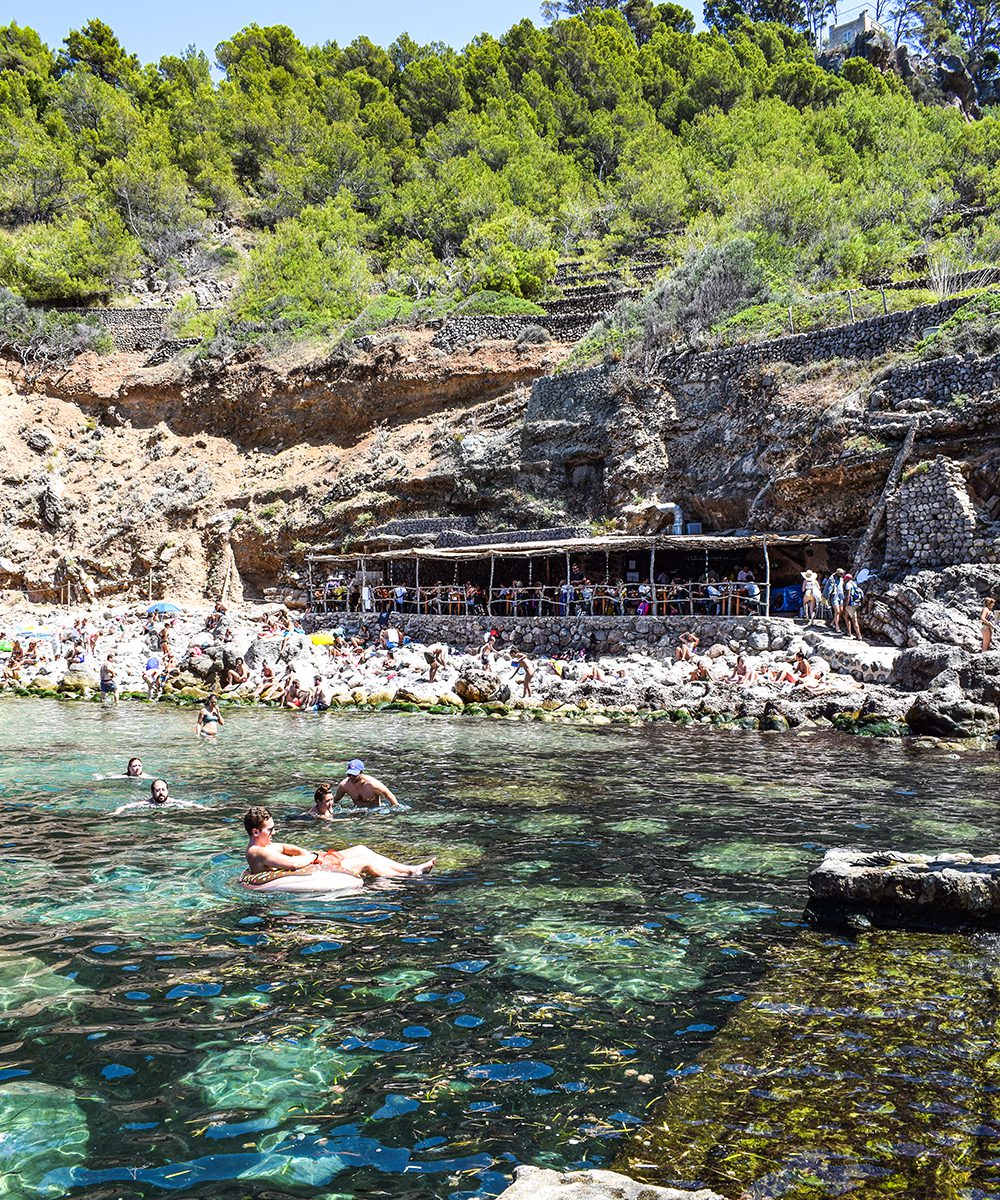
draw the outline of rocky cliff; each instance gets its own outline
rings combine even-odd
[[[864,541],[866,562],[877,565],[888,554],[890,570],[995,560],[1000,437],[995,360],[963,356],[922,365],[910,352],[922,329],[950,314],[956,301],[831,329],[718,352],[663,354],[656,363],[560,371],[567,347],[468,332],[448,351],[441,348],[441,330],[421,329],[389,334],[322,359],[234,362],[224,373],[204,374],[191,352],[81,357],[67,372],[29,379],[17,364],[5,364],[0,419],[0,584],[41,592],[66,584],[101,595],[122,586],[188,599],[227,590],[257,596],[301,569],[307,547],[370,543],[374,534],[451,522],[473,530],[614,522],[653,533],[664,516],[635,504],[657,491],[707,528],[813,529]]]

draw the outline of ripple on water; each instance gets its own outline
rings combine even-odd
[[[805,871],[827,844],[900,845],[990,843],[991,775],[978,759],[923,758],[917,800],[911,758],[895,744],[865,745],[817,736],[808,741],[649,727],[642,730],[338,715],[306,722],[279,712],[234,710],[217,745],[195,743],[190,713],[122,705],[118,709],[0,701],[6,737],[26,753],[0,758],[7,852],[0,865],[0,995],[7,1007],[0,1098],[14,1096],[25,1120],[0,1107],[0,1194],[32,1195],[23,1179],[61,1197],[78,1189],[150,1200],[172,1189],[188,1195],[267,1189],[281,1193],[342,1195],[403,1194],[415,1200],[494,1194],[517,1162],[607,1162],[630,1114],[646,1115],[663,1077],[689,1070],[733,1013],[753,1009],[758,964],[793,937],[782,920],[801,911]],[[273,806],[282,839],[316,847],[364,842],[405,860],[439,853],[439,874],[334,900],[250,895],[234,885],[242,865],[242,815],[249,802]],[[286,818],[307,804],[315,784],[357,753],[411,805],[408,812],[345,815],[328,828]],[[135,753],[201,809],[110,813],[138,793],[125,779],[104,779]],[[921,998],[918,1025],[941,1023],[958,1059],[980,1053],[962,1000],[940,989]],[[962,1104],[960,1083],[938,1079],[939,1100]],[[910,1032],[905,1030],[892,1068],[907,1071]],[[909,943],[895,947],[905,968]]]
[[[84,1160],[90,1136],[86,1117],[74,1094],[67,1089],[27,1080],[17,1080],[0,1084],[0,1196],[21,1197],[61,1197],[66,1194],[62,1174]]]

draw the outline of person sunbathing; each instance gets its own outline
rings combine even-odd
[[[739,654],[733,672],[730,678],[731,681],[748,685],[754,685],[758,680],[758,673],[755,667],[751,666],[746,660],[745,655]]]
[[[437,860],[433,857],[418,864],[401,863],[381,855],[362,845],[348,847],[341,851],[327,850],[320,853],[289,844],[274,842],[275,823],[269,810],[261,805],[250,808],[244,816],[244,825],[249,839],[246,851],[246,859],[250,873],[256,875],[276,870],[294,872],[314,867],[374,878],[393,878],[412,877],[430,874]]]

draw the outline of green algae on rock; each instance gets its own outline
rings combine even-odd
[[[614,1167],[649,1183],[680,1182],[711,1187],[729,1198],[777,1196],[791,1200],[846,1194],[875,1198],[904,1195],[915,1200],[951,1200],[995,1193],[1000,1182],[996,1151],[1000,1130],[1000,1100],[996,1091],[998,1018],[995,1000],[1000,968],[984,947],[966,939],[875,933],[850,942],[809,933],[778,949],[755,997],[744,1002],[698,1064],[675,1074],[677,1086],[657,1105],[647,1126],[624,1147]]]

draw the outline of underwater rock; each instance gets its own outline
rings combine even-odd
[[[718,1194],[707,1190],[692,1191],[648,1185],[613,1171],[601,1170],[574,1171],[561,1173],[554,1170],[529,1166],[519,1166],[515,1172],[515,1182],[502,1192],[497,1200],[723,1200]]]
[[[670,1086],[647,1114],[647,1122],[624,1142],[611,1167],[650,1184],[679,1183],[718,1189],[729,1198],[803,1200],[837,1196],[955,1199],[992,1193],[996,1158],[989,1138],[996,1128],[996,960],[975,938],[873,931],[844,939],[809,931],[771,952],[766,973],[691,1067],[671,1072]]]
[[[929,929],[976,927],[1000,927],[1000,854],[977,858],[962,851],[950,851],[932,855],[839,848],[828,851],[820,865],[809,875],[808,915],[816,921],[842,923],[851,915],[863,915],[875,926]]]
[[[5,1083],[0,1092],[0,1196],[19,1197],[65,1197],[67,1190],[63,1177],[66,1171],[83,1162],[89,1140],[89,1131],[85,1115],[73,1092],[59,1087],[29,1080],[16,1080]]]

